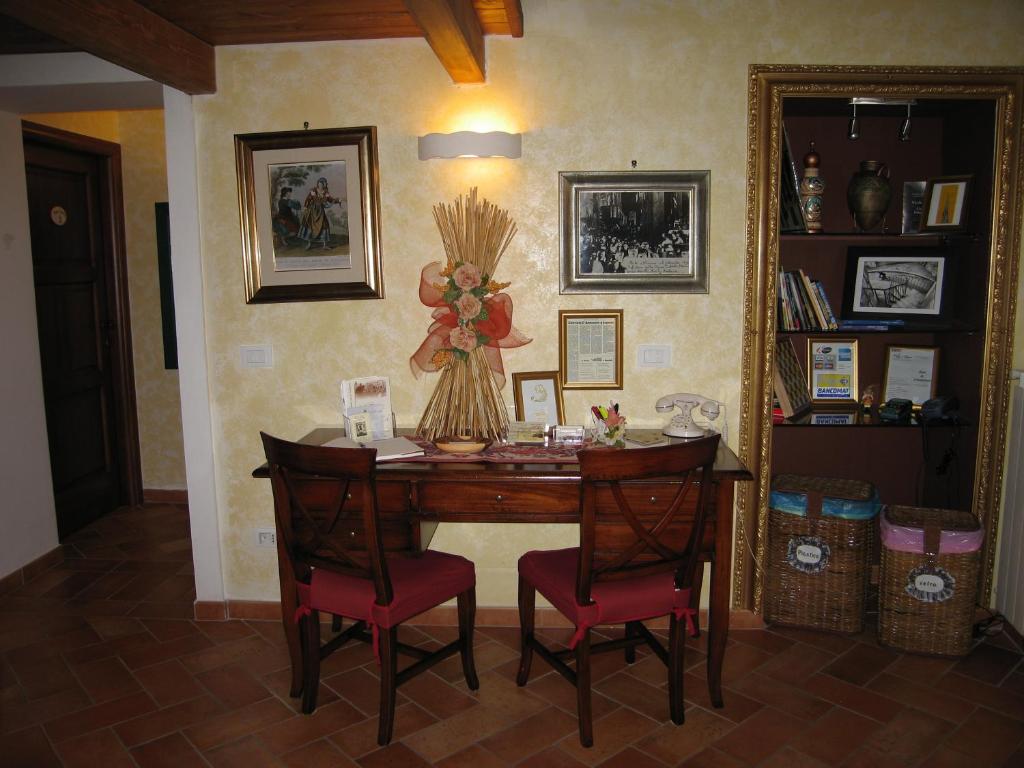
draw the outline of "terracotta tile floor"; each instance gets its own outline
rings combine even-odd
[[[69,539],[65,561],[0,597],[0,764],[7,766],[365,766],[653,766],[991,766],[1024,766],[1024,669],[1018,649],[1003,635],[988,639],[960,662],[898,654],[877,646],[869,633],[855,638],[792,630],[732,631],[724,670],[726,707],[717,711],[708,704],[702,640],[688,648],[686,725],[668,723],[663,667],[649,653],[627,668],[618,653],[597,657],[595,672],[595,747],[586,751],[578,744],[573,690],[538,658],[528,687],[516,688],[517,630],[479,626],[475,641],[481,690],[467,691],[456,657],[400,689],[395,742],[385,750],[376,747],[377,672],[369,649],[362,644],[336,653],[326,663],[318,711],[302,717],[287,694],[289,671],[280,626],[274,622],[191,622],[193,591],[187,516],[181,507],[158,506],[117,512]],[[411,627],[403,639],[419,643],[444,642],[454,635],[451,627]]]

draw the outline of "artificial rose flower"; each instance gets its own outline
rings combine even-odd
[[[478,347],[476,334],[472,331],[460,326],[452,329],[450,333],[450,339],[452,346],[467,353]]]
[[[470,263],[464,263],[455,270],[452,277],[457,287],[464,291],[469,291],[478,287],[481,285],[481,275],[477,267]]]
[[[609,410],[608,417],[604,419],[605,425],[610,428],[624,424],[626,419],[617,412],[613,410]]]
[[[482,308],[482,303],[477,297],[470,293],[464,293],[455,302],[459,314],[461,318],[468,321],[473,319],[479,315]]]

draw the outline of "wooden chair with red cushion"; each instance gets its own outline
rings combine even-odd
[[[472,640],[475,611],[475,573],[473,563],[459,556],[431,550],[415,552],[407,517],[382,525],[378,509],[375,476],[376,450],[311,446],[287,442],[261,433],[268,461],[274,497],[282,603],[282,617],[292,662],[292,697],[302,696],[302,711],[307,714],[314,712],[319,684],[320,661],[352,639],[372,642],[380,670],[380,706],[378,744],[388,744],[392,737],[397,686],[459,651],[467,685],[474,690],[479,686],[473,659]],[[397,628],[403,621],[456,597],[459,617],[459,638],[432,653],[397,641]],[[353,624],[321,646],[319,615],[321,611],[353,620]],[[416,662],[398,672],[398,652],[418,658]],[[406,527],[404,535],[395,525]]]
[[[695,617],[699,599],[700,554],[703,544],[706,512],[711,493],[711,473],[719,441],[718,434],[686,443],[636,450],[589,449],[578,452],[582,479],[581,500],[580,547],[528,552],[519,559],[519,604],[521,628],[521,660],[516,683],[523,687],[528,679],[534,650],[576,687],[580,741],[586,747],[593,745],[590,654],[624,648],[628,664],[635,660],[635,647],[645,642],[668,667],[669,712],[673,723],[684,722],[683,676],[684,626],[696,635]],[[535,597],[537,590],[577,627],[568,648],[554,651],[539,642],[534,634]],[[599,624],[625,624],[623,638],[591,644],[590,629]],[[642,621],[670,615],[669,643],[667,650]],[[654,500],[642,484],[646,480],[657,483],[660,492],[672,482],[671,500],[650,510],[642,507]],[[564,661],[575,658],[575,670]]]

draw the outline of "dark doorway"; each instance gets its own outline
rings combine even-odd
[[[56,506],[58,535],[61,540],[83,526],[119,506],[142,503],[141,480],[132,360],[121,188],[120,146],[33,124],[24,123],[24,145],[38,325],[49,446]]]

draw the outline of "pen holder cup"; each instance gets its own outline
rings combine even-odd
[[[610,447],[621,448],[625,448],[625,425],[620,424],[610,427],[600,422],[594,425],[593,434],[593,439],[596,444],[604,445]]]

